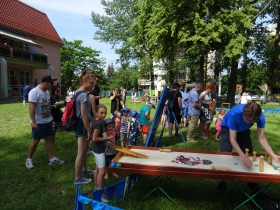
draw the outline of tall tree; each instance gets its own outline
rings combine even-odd
[[[83,41],[80,40],[68,41],[64,38],[63,39],[64,44],[61,49],[61,72],[62,88],[65,89],[71,86],[75,89],[79,86],[79,82],[78,77],[80,73],[84,70],[88,70],[95,74],[100,75],[98,76],[103,76],[104,59],[100,58],[100,51],[95,50],[89,47],[82,46]]]

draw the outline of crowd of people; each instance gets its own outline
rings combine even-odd
[[[124,87],[120,88],[116,87],[110,96],[111,106],[110,111],[112,118],[107,118],[107,107],[98,101],[106,96],[100,95],[99,82],[100,78],[87,71],[83,71],[80,76],[80,87],[74,92],[71,87],[67,92],[68,96],[75,97],[75,112],[77,119],[77,123],[74,131],[77,138],[77,153],[75,163],[75,173],[74,184],[82,184],[91,182],[93,180],[84,176],[87,174],[94,174],[95,191],[103,189],[103,179],[108,179],[108,172],[107,168],[116,154],[115,150],[111,149],[110,145],[117,145],[119,141],[121,147],[126,147],[127,145],[136,146],[140,145],[138,136],[142,135],[143,143],[145,146],[149,130],[151,109],[155,107],[155,101],[151,100],[147,101],[141,108],[139,112],[135,110],[131,110],[126,107],[126,91]],[[166,125],[168,120],[169,140],[173,138],[173,127],[175,127],[175,136],[179,136],[178,130],[180,127],[187,127],[187,141],[191,143],[198,142],[194,138],[195,129],[199,122],[198,135],[200,139],[207,139],[207,135],[213,135],[209,130],[210,125],[214,119],[217,96],[215,83],[209,83],[202,92],[202,83],[197,83],[194,88],[185,92],[177,82],[169,92],[162,115],[162,125]],[[41,139],[45,139],[45,146],[49,160],[49,165],[55,165],[64,164],[64,161],[57,158],[54,153],[54,148],[55,134],[61,122],[61,108],[65,104],[59,102],[59,96],[60,89],[59,85],[54,85],[55,79],[48,75],[43,77],[40,84],[28,92],[29,110],[32,133],[32,140],[29,146],[28,155],[26,162],[26,167],[30,169],[34,168],[33,162],[32,158]],[[220,109],[215,124],[216,131],[215,139],[220,142],[220,151],[230,151],[234,148],[240,156],[245,167],[251,167],[253,163],[244,155],[246,147],[252,153],[252,143],[250,135],[250,129],[256,122],[258,127],[258,138],[260,143],[269,155],[280,163],[280,156],[276,155],[271,148],[264,134],[265,118],[259,105],[253,102],[245,104],[238,104],[226,113],[225,109]],[[90,169],[86,163],[86,154],[91,149],[95,159],[96,165],[95,170]],[[217,188],[220,193],[226,191],[226,184],[222,180]],[[102,195],[101,202],[107,202],[106,196]],[[118,178],[117,173],[111,173],[114,177]],[[136,97],[134,93],[131,95]]]

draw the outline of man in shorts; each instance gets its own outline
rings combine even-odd
[[[166,102],[168,104],[169,114],[169,123],[170,121],[169,130],[169,139],[172,139],[172,135],[173,125],[175,122],[175,136],[179,136],[178,130],[178,126],[179,126],[181,122],[181,118],[183,113],[182,108],[182,95],[180,91],[179,92],[179,87],[180,87],[179,83],[175,83],[173,86],[173,90],[171,90],[168,94],[168,98]],[[172,103],[172,108],[171,106]],[[176,122],[175,120],[176,118]]]
[[[139,121],[142,134],[143,141],[143,145],[145,145],[149,130],[149,124],[151,108],[155,108],[155,101],[150,101],[149,103],[143,106],[140,110],[140,116]]]
[[[54,156],[54,146],[52,143],[52,121],[51,112],[50,95],[48,91],[52,88],[53,82],[57,80],[53,78],[48,75],[42,78],[41,84],[31,90],[28,95],[30,120],[32,128],[32,135],[33,139],[29,146],[28,157],[26,161],[26,166],[28,170],[34,168],[32,158],[37,146],[42,138],[46,139],[45,140],[45,147],[48,154],[49,160],[49,165],[64,164],[64,161],[60,160]]]

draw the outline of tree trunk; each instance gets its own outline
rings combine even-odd
[[[242,90],[241,94],[246,91],[246,87],[247,85],[246,80],[248,65],[247,61],[248,61],[247,51],[246,51],[243,56],[242,68],[241,79],[242,86]]]
[[[199,70],[199,80],[204,86],[204,56],[203,53],[200,57],[200,61],[199,66],[200,67]]]
[[[228,90],[226,102],[230,103],[231,107],[235,105],[235,94],[236,90],[237,74],[238,66],[238,62],[237,58],[232,58],[231,63],[231,70],[229,80]]]

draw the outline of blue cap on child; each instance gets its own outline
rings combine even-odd
[[[123,110],[124,112],[129,113],[130,110],[129,109],[125,107]]]
[[[135,110],[131,110],[130,113],[131,118],[132,117],[136,117],[137,115],[137,111]]]

